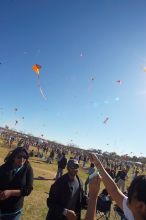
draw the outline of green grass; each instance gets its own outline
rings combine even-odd
[[[40,159],[33,157],[30,161],[31,164],[33,168],[35,178],[40,177],[42,177],[46,179],[51,179],[49,180],[34,180],[34,189],[31,194],[31,195],[25,198],[24,209],[22,220],[44,220],[47,214],[48,209],[46,203],[46,198],[47,200],[49,190],[51,185],[54,181],[52,180],[55,176],[57,169],[57,165],[56,161],[52,164],[48,164],[44,162]],[[0,140],[0,164],[4,163],[3,162],[4,157],[6,156],[10,149],[6,147],[1,139]],[[80,167],[79,171],[79,175],[83,182],[84,182],[87,177],[87,175],[84,169]],[[85,213],[85,211],[82,211],[82,219],[84,219]],[[126,184],[128,186],[131,180],[129,178]],[[112,220],[114,214],[112,210],[111,215],[111,220]],[[101,189],[103,189],[103,185],[101,185]]]

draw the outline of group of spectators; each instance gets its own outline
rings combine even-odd
[[[83,157],[82,169],[85,169],[85,165],[90,158],[90,167],[88,171],[88,176],[84,185],[78,174],[78,171],[80,166],[81,156],[76,154],[67,161],[66,152],[62,150],[62,152],[52,148],[49,155],[50,161],[48,162],[52,163],[57,152],[58,168],[54,183],[52,185],[49,192],[49,196],[47,200],[47,205],[49,209],[47,215],[46,220],[81,220],[81,209],[87,209],[86,213],[85,220],[96,220],[97,200],[99,195],[101,180],[103,183],[107,193],[117,205],[124,213],[125,219],[130,220],[146,220],[146,175],[139,175],[138,169],[134,170],[132,183],[128,189],[127,196],[125,194],[125,182],[128,177],[127,175],[129,167],[127,166],[121,168],[117,173],[116,166],[107,166],[109,161],[97,157],[97,155],[93,153],[86,153]],[[0,166],[0,220],[20,220],[22,213],[24,197],[29,195],[33,189],[33,171],[28,159],[32,152],[28,153],[28,148],[20,145],[12,151],[5,159],[5,163]],[[63,174],[64,168],[67,168],[67,173]],[[105,160],[107,165],[105,167]],[[89,191],[87,187],[89,184]]]
[[[123,183],[127,176],[127,172],[125,168],[121,169],[116,176],[117,181],[116,182],[106,170],[103,165],[97,157],[95,153],[90,154],[90,159],[91,163],[90,170],[91,171],[90,176],[95,172],[94,168],[96,167],[99,172],[91,179],[88,177],[85,183],[85,185],[89,184],[89,192],[87,195],[87,189],[85,186],[85,191],[82,189],[84,188],[78,174],[79,165],[78,161],[74,159],[70,159],[67,164],[67,168],[68,172],[56,180],[54,184],[51,187],[47,204],[49,209],[48,214],[46,220],[58,220],[56,219],[65,220],[80,220],[81,212],[81,208],[87,208],[87,211],[85,219],[88,220],[95,220],[96,216],[97,200],[100,188],[100,184],[101,180],[102,180],[108,193],[111,197],[113,201],[115,201],[119,209],[123,211],[123,219],[132,220],[146,220],[146,176],[144,175],[135,176],[128,189],[127,196],[124,194]],[[122,186],[122,191],[121,191],[117,185]]]

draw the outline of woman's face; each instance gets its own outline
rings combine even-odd
[[[26,161],[27,158],[25,154],[17,154],[14,160],[14,165],[15,167],[19,167],[23,166]]]

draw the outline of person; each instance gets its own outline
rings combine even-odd
[[[67,162],[67,158],[65,157],[65,153],[63,152],[61,156],[58,160],[58,168],[56,176],[55,180],[56,179],[57,180],[59,178],[63,175],[63,170],[65,169]]]
[[[136,168],[136,171],[134,171],[131,177],[133,181],[137,176],[138,176],[139,172]]]
[[[51,164],[53,162],[55,154],[54,150],[52,149],[50,153],[50,154],[47,159],[47,163]]]
[[[10,136],[8,143],[9,143],[9,148],[11,148],[13,143],[15,139],[13,136]]]
[[[88,171],[88,176],[85,182],[85,192],[87,195],[87,186],[89,183],[89,176],[93,174],[95,172],[95,168],[93,162],[92,164],[91,162],[90,167]]]
[[[100,174],[102,178],[102,180],[105,186],[113,200],[117,203],[118,207],[122,209],[126,218],[129,220],[145,220],[146,218],[146,175],[140,175],[135,178],[130,185],[128,191],[128,197],[123,194],[119,189],[115,182],[114,181],[106,171],[103,166],[99,159],[97,158],[96,154],[92,153],[90,155],[90,159],[96,166],[99,171],[100,169]]]
[[[87,160],[87,155],[84,155],[83,162],[83,169],[85,167]]]
[[[118,188],[121,189],[122,192],[126,191],[125,190],[125,182],[128,177],[127,174],[126,168],[125,167],[121,170],[119,170],[116,176],[116,180]]]
[[[4,164],[0,166],[0,220],[19,220],[21,216],[23,206],[24,198],[24,197],[29,195],[31,192],[33,188],[33,171],[29,162],[28,161],[28,157],[29,157],[28,153],[25,149],[21,147],[17,147],[17,148],[13,150],[9,156],[7,158]]]
[[[70,159],[67,164],[67,168],[68,172],[58,179],[56,181],[50,188],[49,197],[47,200],[47,205],[49,209],[46,219],[47,220],[80,220],[81,213],[81,209],[85,207],[87,205],[86,200],[87,198],[83,190],[83,186],[82,182],[78,176],[78,172],[79,166],[78,161],[74,160],[75,159]]]

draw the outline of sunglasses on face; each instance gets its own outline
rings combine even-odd
[[[75,166],[71,167],[71,169],[78,169],[80,167],[77,165],[73,165]]]

